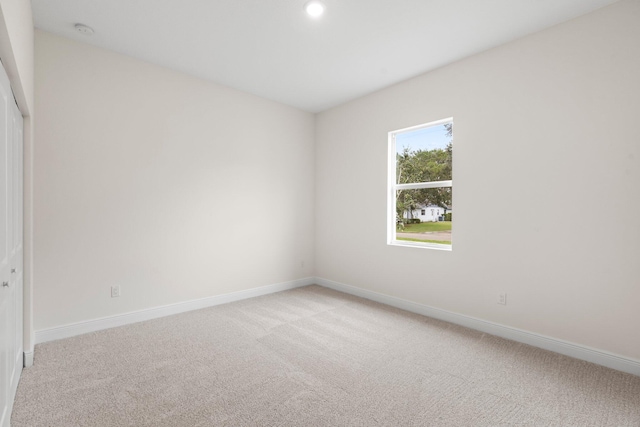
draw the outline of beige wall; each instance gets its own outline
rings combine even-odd
[[[40,330],[70,323],[288,281],[313,275],[313,161],[314,115],[91,46],[36,31],[36,110],[40,116],[35,129],[38,146],[35,158],[35,248],[37,284],[35,290],[35,330]],[[122,286],[121,298],[110,298],[111,285]]]
[[[630,357],[639,360],[640,290],[640,128],[637,123],[640,109],[640,1],[625,1],[553,28],[447,66],[318,115],[316,125],[316,273],[320,277]],[[388,131],[454,116],[454,221],[453,252],[386,246],[386,176]],[[508,292],[508,306],[496,304],[499,292]]]

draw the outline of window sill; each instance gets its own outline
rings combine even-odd
[[[396,240],[391,241],[387,245],[394,246],[409,247],[416,248],[431,249],[445,251],[452,251],[452,245],[444,244],[416,242],[412,241]]]

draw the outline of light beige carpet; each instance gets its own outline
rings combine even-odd
[[[577,360],[315,286],[290,291],[39,345],[35,348],[36,366],[24,370],[12,418],[12,427],[64,426],[411,426],[640,426],[640,378]]]

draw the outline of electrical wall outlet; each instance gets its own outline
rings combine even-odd
[[[497,303],[502,305],[506,305],[507,303],[507,294],[505,293],[501,293],[498,295],[498,299]]]
[[[113,298],[122,296],[121,295],[121,291],[120,286],[112,286],[111,289],[111,297]]]

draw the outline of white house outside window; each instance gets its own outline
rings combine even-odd
[[[388,210],[388,244],[393,245],[421,247],[450,250],[452,246],[452,162],[453,118],[445,119],[395,131],[389,133]]]

